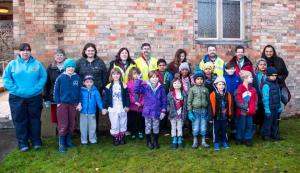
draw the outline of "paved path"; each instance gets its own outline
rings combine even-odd
[[[0,118],[2,119],[6,119],[11,120],[11,116],[8,100],[8,94],[9,96],[8,92],[3,92],[5,93],[0,93]]]
[[[14,129],[0,129],[0,157],[0,161],[4,159],[5,155],[9,153],[12,149],[16,148],[16,144],[15,131]],[[6,140],[3,140],[4,139]]]

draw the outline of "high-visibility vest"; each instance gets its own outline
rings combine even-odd
[[[122,75],[123,86],[124,85],[127,83],[128,79],[129,72],[131,68],[136,67],[136,65],[134,64],[130,64],[127,68],[125,72],[124,72],[122,68],[115,64],[114,63],[113,68],[117,68],[121,71]]]
[[[214,64],[214,69],[213,73],[217,74],[219,76],[223,76],[224,74],[224,65],[225,63],[221,58],[217,57],[213,64]],[[205,67],[204,65],[205,63],[203,58],[199,65],[199,67],[203,72]]]
[[[150,57],[150,59],[148,63],[143,59],[145,58],[140,57],[136,59],[135,60],[136,66],[138,67],[141,72],[142,75],[142,79],[145,80],[149,80],[148,73],[151,71],[156,70],[158,69],[157,65],[157,61],[159,61],[154,57]]]

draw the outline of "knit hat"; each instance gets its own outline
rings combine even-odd
[[[89,80],[93,80],[94,82],[94,77],[91,75],[85,75],[83,81]]]
[[[267,64],[267,63],[266,59],[262,58],[260,58],[256,60],[256,68],[255,68],[257,71],[259,63],[263,61],[264,62]]]
[[[266,71],[267,76],[271,76],[275,74],[276,75],[278,75],[278,73],[275,67],[268,67]]]
[[[214,64],[211,62],[206,62],[204,65],[204,69],[207,69],[208,68],[212,70],[214,69]]]
[[[57,54],[61,54],[65,55],[65,51],[63,49],[59,48],[55,50],[56,55]]]
[[[199,77],[202,77],[200,78],[204,79],[204,74],[202,72],[198,72],[193,75],[193,79],[195,80]]]
[[[220,76],[219,76],[215,79],[214,83],[215,85],[220,82],[224,82],[222,83],[226,84],[225,78]]]
[[[184,69],[188,69],[186,70],[190,71],[189,64],[186,62],[185,62],[181,63],[181,65],[179,67],[179,72],[183,70]]]
[[[64,63],[64,69],[68,68],[66,67],[71,67],[76,68],[76,63],[74,59],[70,58],[69,58],[65,60]]]

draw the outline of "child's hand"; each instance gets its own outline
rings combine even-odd
[[[102,112],[103,115],[106,115],[108,111],[106,110],[108,109],[103,109]]]
[[[164,113],[160,113],[160,120],[164,119],[164,118],[166,114]]]
[[[139,102],[135,102],[135,105],[139,107],[141,107],[141,104]]]
[[[82,108],[81,103],[79,103],[76,108],[76,110],[81,111]]]
[[[125,112],[128,112],[129,110],[128,106],[127,108],[126,106],[124,109]]]

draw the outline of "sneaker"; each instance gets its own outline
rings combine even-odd
[[[144,137],[144,136],[142,132],[140,132],[138,133],[138,137],[141,141]]]
[[[33,146],[34,150],[39,150],[41,147],[41,145],[35,145]]]
[[[131,137],[132,140],[135,140],[136,139],[136,135],[132,134]]]
[[[220,146],[219,143],[214,143],[214,149],[215,151],[219,151],[220,150]]]
[[[223,145],[224,149],[229,149],[230,147],[228,143],[226,142],[224,142]]]
[[[29,147],[25,146],[21,148],[20,149],[21,152],[25,152],[29,150]]]

